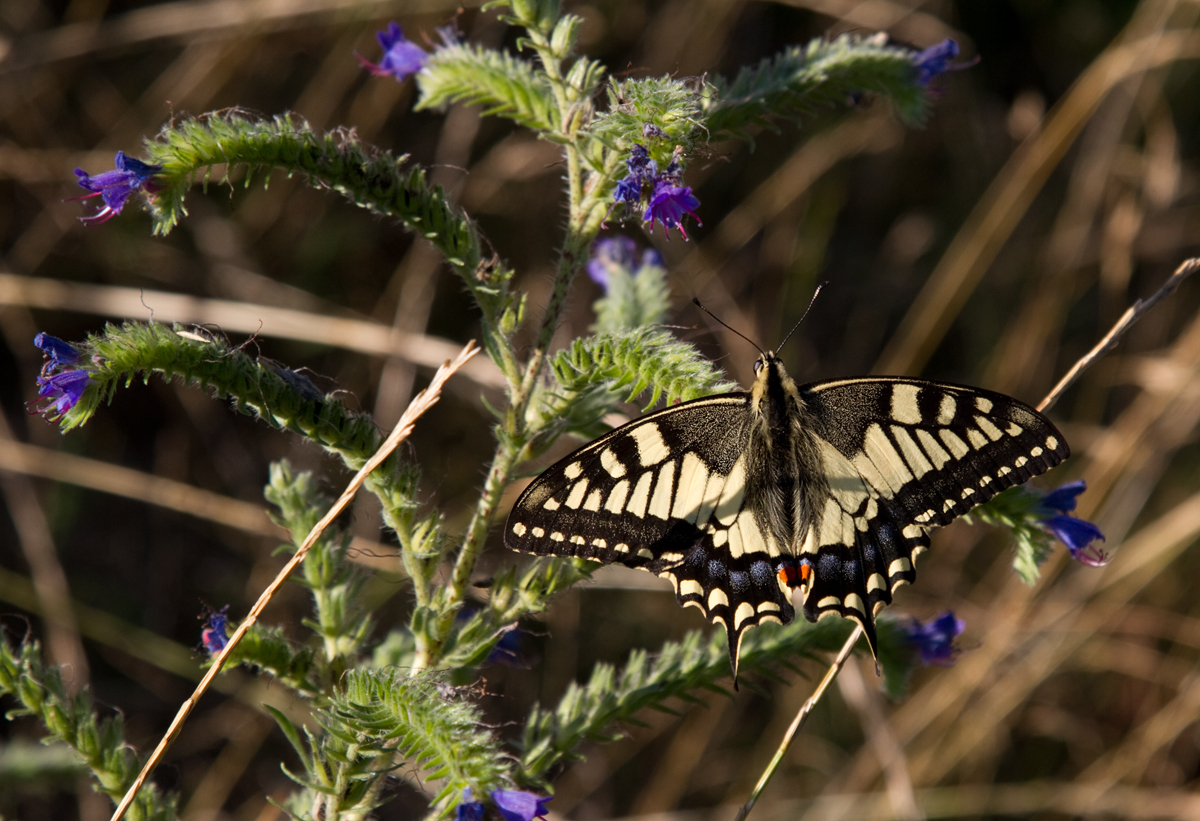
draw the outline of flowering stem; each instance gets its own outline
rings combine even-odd
[[[461,601],[503,493],[513,471],[523,459],[524,445],[536,431],[529,428],[529,404],[542,371],[574,276],[582,268],[590,244],[599,231],[603,213],[596,198],[585,195],[578,127],[585,118],[576,110],[582,103],[561,72],[561,61],[568,55],[557,53],[546,31],[534,20],[523,20],[530,43],[538,54],[556,101],[567,169],[569,214],[567,232],[555,274],[555,282],[535,341],[518,384],[506,367],[511,392],[509,407],[505,415],[504,439],[497,448],[478,504],[469,523],[452,572],[448,595],[451,602]],[[435,662],[442,642],[453,622],[454,610],[448,609],[441,617],[431,643],[418,655],[417,668]]]
[[[444,383],[478,352],[472,339],[453,362],[448,362],[439,369],[429,386],[414,398],[390,434],[377,451],[363,466],[328,512],[315,526],[293,556],[262,594],[219,654],[194,692],[182,706],[165,734],[113,814],[111,821],[119,821],[133,802],[145,781],[174,739],[185,721],[235,649],[294,569],[302,563],[309,550],[325,530],[347,506],[372,472],[385,461],[400,443],[409,436],[417,419],[438,401]]]

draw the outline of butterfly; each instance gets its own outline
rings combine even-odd
[[[1071,455],[1066,441],[1052,423],[1034,409],[1010,397],[978,388],[899,377],[860,377],[796,385],[775,353],[763,353],[755,364],[756,379],[750,390],[702,398],[651,413],[609,432],[548,468],[525,489],[508,516],[503,539],[509,548],[527,553],[588,559],[646,570],[670,580],[681,605],[699,607],[710,621],[726,628],[735,681],[744,631],[765,622],[789,623],[795,616],[791,592],[797,590],[807,620],[837,614],[860,623],[873,653],[877,653],[875,617],[898,586],[915,580],[914,559],[929,547],[929,533],[1004,490],[1050,469]]]

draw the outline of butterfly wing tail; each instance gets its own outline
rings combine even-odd
[[[659,575],[670,580],[681,605],[699,607],[710,621],[724,626],[728,635],[731,665],[736,680],[740,659],[741,642],[747,630],[765,622],[790,623],[796,614],[789,600],[790,592],[780,581],[779,566],[783,559],[762,552],[746,553],[734,557],[726,550],[714,546],[711,535],[707,533],[688,551],[680,563],[660,571]]]

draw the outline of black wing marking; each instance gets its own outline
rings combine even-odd
[[[790,622],[794,616],[787,589],[778,580],[779,562],[790,561],[766,533],[745,499],[749,426],[747,394],[738,393],[702,399],[654,413],[619,428],[567,456],[541,474],[520,496],[507,521],[504,538],[508,548],[543,555],[574,556],[647,570],[671,580],[680,604],[699,607],[710,621],[722,623],[727,630],[734,667],[743,631],[764,621]]]
[[[946,524],[1004,489],[1051,469],[1070,455],[1065,439],[1050,422],[1029,406],[1002,394],[955,385],[900,378],[861,378],[805,385],[799,390],[818,422],[823,461],[831,488],[826,510],[816,516],[801,552],[813,554],[814,576],[805,604],[805,615],[812,620],[832,612],[859,621],[874,649],[874,612],[891,601],[895,587],[915,580],[913,559],[929,545],[928,529]]]

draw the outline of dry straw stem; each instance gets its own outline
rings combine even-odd
[[[1128,78],[1182,59],[1200,57],[1200,37],[1195,32],[1161,31],[1130,41],[1143,21],[1138,13],[1123,35],[1088,67],[1050,114],[1043,127],[1021,145],[979,201],[909,310],[878,362],[875,372],[900,374],[920,371],[985,273],[1068,148],[1114,86]]]
[[[1077,362],[1042,401],[1036,408],[1040,411],[1045,412],[1054,405],[1065,391],[1088,369],[1107,353],[1114,349],[1124,335],[1146,312],[1163,299],[1175,292],[1186,279],[1200,267],[1200,258],[1191,258],[1182,263],[1173,274],[1154,295],[1144,300],[1138,300],[1130,306],[1113,327],[1092,350]]]
[[[411,434],[416,421],[438,402],[444,383],[479,352],[472,339],[454,360],[444,363],[435,374],[429,386],[414,398],[382,445],[350,482],[326,515],[315,525],[295,554],[261,595],[229,640],[191,696],[184,702],[170,726],[113,814],[111,821],[119,821],[133,801],[150,773],[161,759],[193,709],[222,668],[227,658],[293,571],[304,559],[308,551],[329,525],[349,504],[369,474],[391,455],[395,448]]]

